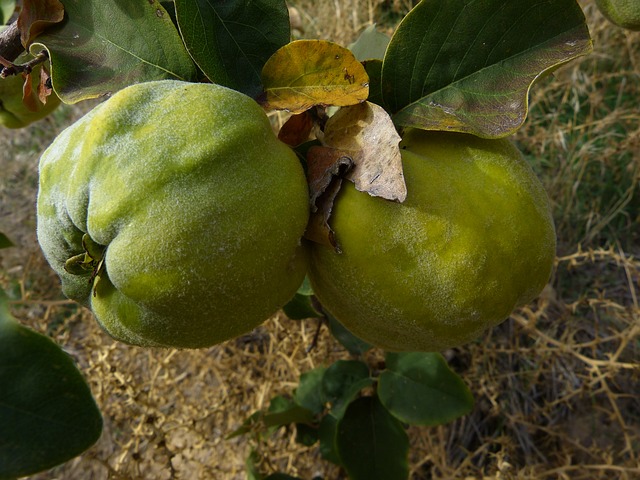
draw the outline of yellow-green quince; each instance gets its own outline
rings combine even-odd
[[[474,340],[486,329],[504,321],[514,309],[534,299],[545,286],[550,276],[555,256],[555,231],[545,190],[518,150],[507,139],[487,140],[464,134],[411,130],[405,134],[401,143],[403,165],[408,194],[404,203],[395,203],[357,191],[351,183],[345,183],[334,204],[330,221],[342,253],[318,244],[313,244],[309,276],[314,292],[324,307],[355,335],[372,344],[390,351],[438,351]]]
[[[123,89],[61,133],[41,157],[37,236],[47,259],[61,278],[64,294],[90,308],[102,327],[116,339],[134,345],[188,348],[207,347],[248,332],[270,316],[294,295],[306,272],[307,256],[300,242],[308,220],[308,193],[303,169],[295,153],[277,139],[263,110],[253,99],[223,86],[166,80],[139,84]]]
[[[596,0],[596,3],[599,9],[607,19],[616,25],[629,30],[640,31],[640,0]]]

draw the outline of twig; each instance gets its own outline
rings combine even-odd
[[[23,64],[15,64],[6,60],[5,58],[0,55],[0,63],[5,67],[0,72],[0,78],[4,78],[21,73],[25,73],[29,74],[35,66],[44,62],[49,58],[48,52],[45,50],[41,50],[34,58]]]
[[[0,32],[0,57],[2,57],[9,62],[13,62],[25,49],[21,42],[19,30],[15,21],[7,26],[7,28]]]

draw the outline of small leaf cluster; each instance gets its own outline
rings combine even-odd
[[[321,307],[316,303],[310,287],[306,281],[284,310],[294,319],[322,316],[334,337],[351,353],[352,359],[339,360],[327,366],[321,366],[301,374],[298,385],[290,398],[280,395],[272,397],[268,409],[255,412],[229,436],[250,435],[257,446],[247,460],[248,469],[256,480],[294,477],[273,477],[284,474],[278,472],[265,477],[260,471],[259,444],[282,427],[289,428],[295,426],[295,442],[308,447],[317,446],[322,458],[339,466],[353,479],[399,479],[408,478],[409,469],[407,459],[410,446],[406,430],[408,425],[433,426],[448,423],[472,410],[474,403],[472,394],[461,378],[449,368],[443,356],[438,353],[418,352],[400,353],[386,352],[384,365],[366,363],[363,355],[373,347],[353,335],[328,313],[320,314]]]
[[[265,437],[271,435],[281,427],[295,426],[295,441],[306,446],[317,445],[323,458],[343,468],[352,479],[397,479],[408,478],[408,462],[409,442],[406,430],[407,425],[440,425],[466,414],[473,408],[473,397],[464,383],[447,365],[442,355],[435,353],[413,352],[409,353],[387,353],[383,370],[376,370],[360,359],[339,360],[327,367],[318,367],[302,374],[292,398],[275,396],[267,410],[253,413],[231,436],[250,434],[258,444]]]

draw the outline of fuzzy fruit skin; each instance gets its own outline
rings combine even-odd
[[[404,203],[395,203],[357,191],[350,182],[346,182],[335,203],[330,220],[342,253],[318,244],[313,244],[309,276],[314,292],[324,307],[355,335],[372,344],[390,351],[438,351],[474,340],[486,329],[504,321],[513,309],[532,300],[541,292],[549,278],[555,257],[555,231],[545,191],[534,173],[514,146],[506,140],[484,140],[470,135],[412,130],[405,135],[401,143],[404,172],[408,195]]]
[[[636,0],[596,0],[596,4],[605,17],[615,24],[623,28],[636,31],[640,31],[640,1]]]
[[[116,339],[133,345],[187,348],[208,347],[252,330],[287,302],[295,293],[306,272],[307,256],[300,242],[308,219],[308,193],[304,172],[294,152],[276,138],[262,109],[250,97],[217,85],[187,83],[167,80],[134,85],[122,90],[61,133],[41,158],[38,203],[38,239],[48,261],[61,278],[65,295],[91,308],[102,327]],[[63,269],[66,260],[85,251],[80,240],[85,232],[98,244],[106,247],[103,268],[92,283],[91,272],[75,276]]]
[[[13,75],[6,78],[0,78],[0,124],[6,128],[17,129],[25,127],[32,123],[45,117],[55,110],[60,104],[60,99],[53,93],[47,97],[47,102],[44,104],[39,101],[36,94],[40,77],[38,73],[41,66],[36,66],[32,72],[31,81],[34,101],[37,106],[37,111],[31,111],[23,102],[23,86],[25,81],[22,75]],[[19,64],[25,63],[33,57],[27,54],[22,54],[15,62]]]

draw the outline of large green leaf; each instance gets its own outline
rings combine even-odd
[[[382,70],[382,89],[385,102],[397,125],[429,129],[472,133],[485,138],[508,136],[521,126],[527,116],[529,88],[541,75],[576,57],[590,52],[592,47],[583,12],[575,0],[423,0],[402,20],[387,49]]]
[[[60,25],[49,29],[38,37],[31,48],[32,52],[46,48],[51,56],[52,80],[55,92],[68,104],[112,93],[134,83],[163,79],[195,80],[197,70],[167,12],[157,0],[115,0],[107,2],[100,0],[61,0],[65,8],[65,19]]]
[[[435,353],[413,352],[409,353],[387,353],[386,358],[387,369],[379,376],[378,394],[382,403],[395,417],[404,422],[415,425],[434,425],[443,424],[467,413],[473,408],[474,400],[470,391],[459,376],[450,370],[442,355]]]
[[[176,12],[179,28],[189,52],[197,64],[211,81],[240,91],[250,96],[256,96],[262,91],[261,74],[262,68],[271,55],[290,40],[290,26],[287,6],[285,0],[175,0]]]
[[[48,338],[20,325],[10,316],[3,293],[0,290],[0,479],[7,479],[36,473],[62,463],[78,455],[95,443],[101,434],[102,419],[88,386],[70,357]]]
[[[351,403],[338,425],[336,444],[341,463],[349,475],[350,480],[400,480],[408,478],[408,458],[409,443],[407,435],[401,423],[389,413],[380,402],[377,397],[362,397]]]

